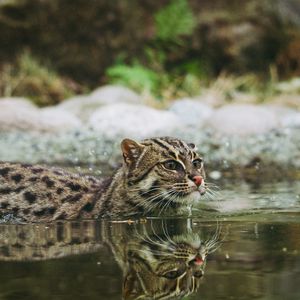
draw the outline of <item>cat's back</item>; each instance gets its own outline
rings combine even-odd
[[[91,176],[85,176],[70,173],[57,168],[52,168],[43,166],[14,163],[0,162],[0,209],[1,213],[12,213],[26,220],[35,221],[48,221],[54,219],[67,219],[76,218],[85,208],[86,212],[90,211],[93,206],[93,197],[100,193],[103,185],[103,181]]]

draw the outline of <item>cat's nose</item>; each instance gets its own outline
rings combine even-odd
[[[194,183],[198,186],[200,186],[201,185],[203,180],[202,176],[196,175],[198,176],[194,176],[192,179]]]

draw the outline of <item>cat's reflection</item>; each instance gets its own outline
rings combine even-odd
[[[206,234],[211,237],[203,237],[204,232],[198,228],[194,231],[189,227],[183,226],[184,222],[178,225],[178,219],[175,228],[164,222],[160,223],[156,222],[155,227],[151,222],[143,226],[135,227],[131,234],[125,233],[113,233],[109,239],[110,245],[119,264],[123,272],[123,299],[179,299],[196,291],[204,274],[207,256],[210,253],[216,250],[220,245],[220,227],[212,234]],[[171,228],[174,230],[167,230]]]
[[[45,224],[36,224],[16,225],[12,224],[0,225],[0,261],[37,261],[64,257],[74,255],[97,252],[102,247],[101,228],[100,223],[96,221],[78,221],[73,222],[61,222]]]
[[[220,237],[221,227],[213,223],[194,223],[190,220],[170,220],[148,220],[144,223],[138,222],[133,224],[104,221],[89,221],[58,223],[45,225],[0,225],[0,260],[11,261],[38,261],[88,253],[103,253],[103,247],[107,246],[117,262],[123,273],[123,286],[122,291],[123,299],[179,299],[196,291],[204,274],[207,256],[220,246]]]

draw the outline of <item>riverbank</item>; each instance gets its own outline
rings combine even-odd
[[[119,145],[121,140],[126,137],[139,140],[148,137],[155,136],[172,135],[195,143],[210,169],[212,177],[218,177],[232,169],[236,173],[249,174],[270,173],[270,177],[285,174],[292,174],[297,177],[300,169],[300,112],[293,107],[274,102],[260,105],[252,103],[228,103],[221,106],[213,104],[216,99],[207,94],[200,97],[174,100],[166,109],[157,109],[146,104],[142,97],[129,89],[118,86],[104,86],[87,95],[75,97],[55,106],[44,108],[37,108],[29,100],[17,98],[0,98],[0,159],[6,161],[17,161],[29,163],[44,163],[54,165],[65,165],[109,168],[114,168],[121,160]],[[223,174],[214,173],[215,169]]]

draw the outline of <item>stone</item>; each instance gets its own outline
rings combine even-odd
[[[57,109],[64,110],[68,112],[73,114],[79,118],[84,121],[88,118],[91,113],[92,112],[100,106],[98,102],[97,103],[91,102],[88,95],[78,95],[80,96],[75,96],[68,99],[67,99],[56,106]]]
[[[276,113],[265,107],[255,105],[247,104],[231,104],[220,108],[214,112],[205,125],[213,130],[220,135],[229,135],[246,136],[260,134],[267,132],[280,126],[280,121]]]
[[[288,114],[282,117],[281,120],[281,124],[285,127],[295,127],[300,128],[300,112],[294,112],[289,114]]]
[[[23,98],[4,98],[0,100],[0,131],[4,132],[9,131],[20,130],[22,131],[31,130],[33,125],[38,122],[38,109],[27,100]]]
[[[30,101],[23,98],[5,98],[0,100],[0,132],[21,131],[48,132],[60,132],[72,129],[81,126],[81,122],[73,115],[67,112],[51,108],[40,109],[33,105]]]
[[[20,109],[32,109],[37,107],[28,99],[21,97],[3,97],[5,98],[0,98],[0,104],[1,108],[5,109],[12,108],[10,109],[15,109],[17,106],[19,110]]]
[[[40,124],[42,131],[55,132],[61,132],[71,130],[78,128],[82,126],[82,122],[74,115],[73,114],[66,111],[55,108],[49,107],[50,108],[45,108],[40,110],[39,116],[40,120]]]
[[[94,100],[101,101],[102,104],[107,104],[126,103],[130,103],[137,104],[141,103],[141,97],[136,93],[130,89],[122,86],[112,85],[106,85],[95,90],[91,93],[89,97]]]
[[[127,132],[123,135],[109,137],[110,132],[104,132],[107,128],[95,130],[84,126],[73,131],[69,131],[52,134],[44,134],[33,132],[0,132],[0,158],[4,161],[20,161],[30,163],[45,163],[55,165],[63,164],[77,166],[86,165],[98,172],[105,172],[115,167],[122,161],[120,147],[121,140],[127,136]],[[181,138],[187,142],[192,142],[196,145],[206,164],[209,178],[215,180],[221,175],[215,172],[220,171],[222,177],[227,175],[221,171],[234,167],[248,166],[254,162],[259,161],[255,168],[260,168],[260,161],[264,167],[271,167],[279,170],[299,170],[300,166],[300,128],[281,128],[259,135],[253,135],[246,138],[237,135],[216,137],[208,129],[196,130],[183,130]],[[167,134],[179,137],[180,131],[176,129]],[[161,130],[154,135],[166,135],[165,131]]]
[[[112,138],[118,139],[120,137],[122,138],[126,137],[139,139],[159,135],[168,135],[175,132],[182,125],[180,120],[173,112],[159,110],[142,105],[127,104],[123,103],[124,104],[113,104],[101,108],[92,114],[88,124],[91,128],[107,135]]]
[[[59,108],[67,111],[74,114],[78,117],[83,121],[87,121],[92,113],[97,109],[105,105],[120,103],[128,103],[139,104],[141,101],[140,96],[131,90],[125,87],[119,86],[108,85],[99,88],[94,91],[89,95],[84,95],[76,96],[66,100],[57,106]]]
[[[169,109],[172,112],[176,114],[178,118],[180,118],[183,123],[189,126],[194,126],[198,127],[202,125],[212,114],[213,113],[213,109],[208,105],[200,102],[193,99],[187,98],[182,98],[184,99],[179,99],[173,102]]]
[[[280,121],[280,125],[283,127],[299,127],[300,129],[300,111],[292,108],[281,105],[275,104],[269,104],[271,105],[267,105],[268,109],[274,112],[278,117]]]

